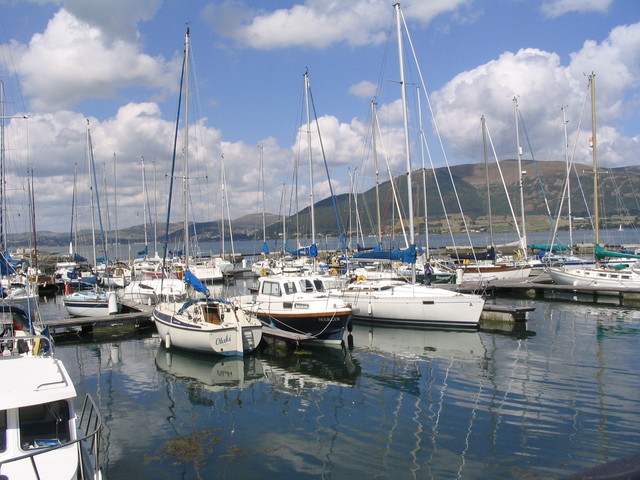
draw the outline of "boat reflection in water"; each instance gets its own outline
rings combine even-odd
[[[479,332],[468,330],[451,330],[381,326],[365,322],[354,322],[353,328],[347,343],[357,349],[368,349],[375,353],[409,357],[422,356],[453,359],[463,361],[477,361],[483,358],[486,350],[481,340]]]
[[[354,387],[361,373],[361,367],[357,360],[352,357],[350,352],[343,348],[321,347],[313,347],[295,352],[284,351],[268,347],[260,351],[260,357],[264,363],[265,375],[271,384],[273,388],[291,393],[300,393],[306,390],[312,390],[325,389],[331,386],[346,387]]]
[[[264,378],[264,368],[260,359],[253,355],[229,357],[222,357],[172,349],[168,351],[162,344],[157,351],[155,362],[158,369],[184,383],[200,382],[205,390],[214,391],[220,390],[230,387],[242,387],[248,383]]]

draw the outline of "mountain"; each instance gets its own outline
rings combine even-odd
[[[445,167],[426,171],[429,230],[435,233],[447,233],[445,207],[454,232],[464,231],[464,227],[455,194],[459,197],[467,226],[472,229],[482,231],[488,227],[486,174],[484,163],[451,166],[450,173]],[[523,178],[524,200],[528,231],[552,229],[549,211],[555,219],[564,186],[566,163],[558,161],[537,162],[523,159]],[[640,187],[640,166],[601,169],[599,190],[602,195],[600,214],[603,219],[602,227],[615,227],[640,223],[640,205],[635,190]],[[576,228],[590,228],[589,217],[592,210],[593,175],[590,165],[577,164],[571,178],[572,214]],[[494,231],[511,231],[515,229],[509,204],[498,168],[494,162],[489,167],[490,186]],[[377,232],[375,187],[357,197],[359,223],[365,236]],[[401,232],[401,224],[392,199],[390,180],[379,185],[381,214],[384,233],[389,235],[392,229]],[[315,203],[316,232],[318,236],[336,236],[338,231],[332,199],[327,198]],[[249,214],[231,221],[234,239],[262,238],[262,214]],[[499,163],[513,210],[519,217],[518,168],[517,160],[504,160]],[[424,198],[422,192],[422,169],[412,173],[415,224],[418,232],[424,228]],[[343,233],[355,232],[356,216],[354,212],[349,216],[349,206],[355,204],[348,194],[335,196]],[[288,238],[292,238],[297,230],[304,237],[310,234],[309,210],[307,206],[297,214],[288,218],[286,226]],[[220,220],[197,223],[195,229],[201,241],[219,239],[221,234]],[[69,244],[69,233],[38,232],[38,246],[57,246]],[[121,242],[140,243],[144,242],[144,225],[138,225],[119,230],[118,236]],[[282,233],[281,219],[278,215],[265,213],[268,238],[279,238]],[[407,212],[405,175],[393,179],[403,212]],[[9,235],[10,246],[24,246],[30,243],[30,233]],[[169,230],[170,239],[182,239],[183,223],[172,223]],[[164,238],[164,224],[156,226],[159,238]],[[565,218],[560,228],[566,228],[566,202],[561,215]],[[115,238],[114,232],[109,232],[109,238]],[[451,182],[452,177],[455,184],[455,192]],[[228,224],[225,230],[228,239]]]
[[[426,171],[427,206],[430,233],[448,233],[445,210],[454,233],[464,231],[465,223],[471,229],[478,231],[486,230],[488,224],[487,177],[484,163],[452,166],[449,171],[445,167]],[[552,229],[551,219],[556,217],[562,196],[566,174],[566,163],[559,161],[535,162],[531,160],[522,160],[525,213],[528,231]],[[602,198],[600,204],[601,228],[617,227],[621,224],[640,224],[640,206],[635,190],[640,187],[640,165],[600,170],[599,176]],[[494,231],[515,231],[512,209],[521,224],[518,167],[517,160],[500,161],[500,170],[495,163],[489,165],[490,192]],[[576,164],[571,177],[572,218],[575,228],[592,228],[588,219],[592,210],[593,177],[591,165]],[[387,236],[393,228],[397,234],[401,232],[401,224],[392,199],[390,182],[386,181],[379,186],[380,196],[381,222]],[[374,188],[358,195],[359,221],[365,236],[374,235],[377,230],[375,192]],[[315,204],[316,232],[318,236],[335,235],[337,231],[335,216],[331,199],[325,199]],[[424,198],[422,186],[422,170],[412,172],[415,226],[417,231],[424,230]],[[347,225],[349,219],[356,225],[355,214],[349,215],[349,195],[344,194],[336,197],[343,232],[355,231],[355,227]],[[395,187],[403,212],[407,212],[405,175],[395,177]],[[297,223],[303,236],[309,233],[309,207],[299,212]],[[568,227],[566,199],[561,214],[560,229]],[[267,232],[272,239],[283,228],[272,226]],[[287,231],[295,232],[293,220],[289,218]],[[456,192],[465,218],[464,223],[456,197]]]

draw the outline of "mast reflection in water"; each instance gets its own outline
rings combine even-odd
[[[479,331],[439,331],[375,327],[356,323],[346,343],[354,348],[313,348],[294,353],[265,349],[243,359],[218,358],[165,350],[156,336],[95,343],[59,344],[56,349],[82,390],[90,391],[98,401],[104,420],[108,479],[183,478],[343,478],[556,478],[640,451],[640,381],[636,373],[640,334],[640,312],[619,307],[509,299],[503,304],[534,307],[525,334],[512,335]]]

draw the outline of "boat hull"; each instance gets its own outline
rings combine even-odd
[[[153,311],[153,319],[159,334],[166,347],[174,347],[197,352],[210,353],[226,356],[240,356],[255,349],[261,341],[262,335],[262,325],[258,322],[246,322],[241,319],[223,323],[218,325],[204,322],[197,324],[184,320],[178,312],[179,308],[161,304]],[[239,315],[244,319],[245,315]]]
[[[565,270],[556,268],[550,268],[546,270],[556,285],[565,285],[578,287],[587,287],[591,288],[600,287],[606,287],[608,290],[597,291],[601,294],[606,295],[618,295],[618,291],[623,291],[629,289],[640,289],[640,275],[628,269],[622,270],[600,269],[596,268],[590,269],[589,268]]]
[[[445,328],[477,328],[484,305],[482,297],[457,293],[435,287],[409,284],[383,287],[374,283],[368,285],[364,284],[344,289],[341,294],[343,300],[352,304],[356,312],[353,317],[357,320],[367,320],[373,323],[401,326],[436,327]]]
[[[275,310],[265,311],[258,308],[251,311],[257,316],[257,318],[267,325],[278,328],[285,331],[297,334],[304,334],[311,337],[309,341],[313,343],[339,344],[343,341],[344,332],[352,315],[352,309],[347,309],[341,312],[335,312],[329,311],[310,314],[298,314],[274,311]]]

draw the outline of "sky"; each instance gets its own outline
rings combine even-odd
[[[95,181],[103,228],[123,228],[155,219],[165,222],[175,137],[176,155],[171,221],[181,221],[184,178],[188,174],[190,219],[201,221],[238,217],[250,213],[293,213],[295,195],[300,209],[333,193],[362,192],[374,185],[371,106],[375,102],[376,148],[381,182],[406,171],[397,40],[393,1],[384,0],[305,0],[220,1],[136,0],[0,0],[0,77],[4,85],[4,133],[6,228],[10,233],[30,231],[29,183],[32,179],[37,231],[70,232],[74,197],[79,228],[88,228],[90,163],[87,159],[87,130],[91,140]],[[401,23],[407,27],[403,37],[412,169],[484,162],[480,116],[484,116],[497,160],[516,158],[516,110],[523,159],[573,161],[590,164],[591,113],[588,92],[588,75],[596,73],[598,162],[603,168],[640,164],[640,2],[633,0],[408,0],[401,3]],[[188,171],[184,166],[184,109],[178,114],[181,70],[187,26],[191,48],[188,112]],[[305,72],[309,79],[311,128],[307,127]],[[425,132],[426,149],[420,149],[419,124]]]

